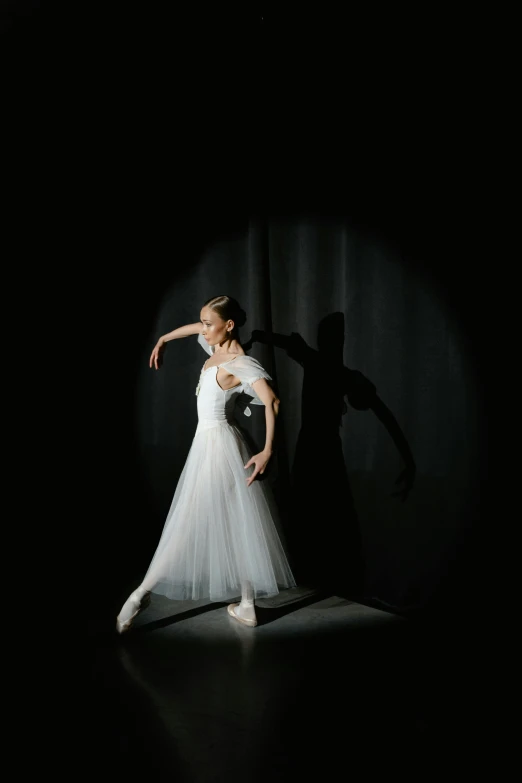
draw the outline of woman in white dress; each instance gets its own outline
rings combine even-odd
[[[255,598],[273,595],[296,584],[277,529],[277,514],[269,487],[255,478],[263,474],[272,454],[275,426],[280,403],[269,382],[271,378],[258,361],[246,355],[240,343],[238,331],[246,316],[235,299],[220,295],[207,301],[201,309],[199,322],[180,327],[160,337],[151,354],[149,366],[158,370],[161,365],[160,359],[165,342],[194,334],[209,356],[202,368],[197,389],[198,424],[186,462],[178,482],[158,546],[141,585],[128,597],[117,618],[117,632],[122,633],[128,630],[137,614],[148,604],[151,592],[182,600],[228,601],[240,595],[242,601],[228,605],[228,614],[243,625],[257,626]],[[235,409],[249,416],[251,403],[265,405],[266,437],[263,451],[253,455],[234,417]]]

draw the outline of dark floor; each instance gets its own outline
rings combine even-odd
[[[246,783],[320,776],[322,780],[359,779],[385,774],[422,781],[465,770],[472,741],[468,648],[457,620],[447,624],[437,620],[401,617],[335,596],[322,595],[303,587],[258,603],[258,628],[244,628],[228,616],[225,605],[173,602],[157,595],[136,621],[134,629],[122,637],[100,638],[94,642],[94,677],[91,692],[93,710],[89,734],[89,760],[98,773],[116,773],[129,780],[160,771],[173,780],[194,783],[240,780]]]

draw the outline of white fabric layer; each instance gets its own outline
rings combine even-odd
[[[277,528],[279,522],[270,489],[265,482],[254,481],[249,487],[245,481],[255,468],[243,468],[252,455],[233,415],[238,401],[255,377],[270,378],[258,362],[248,357],[238,357],[232,361],[237,364],[241,386],[224,391],[217,382],[217,366],[211,367],[201,373],[198,398],[198,426],[168,514],[159,543],[142,585],[146,589],[176,599],[209,599],[213,601],[230,600],[240,595],[245,582],[250,582],[252,598],[275,595],[282,589],[296,585]]]
[[[260,405],[264,404],[256,393],[252,385],[257,380],[263,378],[267,380],[272,380],[271,377],[256,359],[245,355],[246,356],[239,356],[227,362],[220,363],[218,367],[226,367],[229,372],[238,377],[241,382],[241,387],[236,388],[236,393],[242,396],[235,401],[237,408],[243,411],[244,415],[251,416],[249,404]],[[199,333],[198,341],[208,355],[214,355],[214,346],[209,346],[205,339]],[[206,371],[203,366],[200,377],[200,382],[196,390],[196,394],[199,394],[200,385],[203,375]]]
[[[214,346],[210,346],[203,336],[201,335],[203,334],[198,334],[198,342],[203,348],[207,354],[211,355],[213,354],[215,349]]]

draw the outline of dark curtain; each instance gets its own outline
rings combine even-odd
[[[194,337],[168,343],[160,372],[149,369],[148,358],[159,335],[199,318],[201,303],[214,294],[227,293],[238,298],[249,317],[240,334],[246,350],[269,370],[281,400],[276,451],[265,478],[276,496],[289,555],[299,583],[400,612],[459,609],[471,590],[470,531],[479,509],[481,465],[483,393],[471,333],[470,310],[459,308],[457,271],[434,254],[430,242],[412,228],[407,241],[398,235],[387,237],[374,209],[374,226],[351,215],[302,214],[240,217],[196,215],[182,226],[170,254],[178,264],[155,261],[122,276],[116,313],[126,313],[108,341],[102,393],[110,424],[100,444],[102,462],[109,457],[108,473],[99,475],[109,501],[97,522],[97,563],[112,586],[113,610],[131,584],[138,583],[152,556],[197,424],[195,389],[205,355]],[[264,411],[254,406],[251,419],[239,415],[240,424],[260,449],[264,438]]]
[[[299,581],[398,611],[412,612],[458,605],[472,593],[470,531],[481,510],[486,477],[484,328],[478,316],[486,281],[469,260],[471,237],[463,187],[458,92],[452,66],[457,34],[447,37],[442,62],[435,20],[416,26],[416,36],[391,35],[387,18],[360,21],[352,11],[342,16],[276,10],[267,4],[241,13],[180,8],[157,15],[137,3],[93,9],[81,5],[58,25],[46,3],[25,3],[26,14],[10,3],[3,24],[20,78],[13,91],[25,163],[16,180],[37,208],[19,227],[18,249],[31,242],[31,266],[23,258],[24,286],[53,319],[42,344],[41,377],[48,372],[51,357],[63,373],[47,406],[66,422],[62,466],[52,474],[61,477],[65,521],[56,526],[56,549],[66,540],[81,561],[87,592],[94,581],[106,598],[88,620],[94,629],[109,628],[128,587],[138,582],[152,555],[196,426],[195,386],[205,355],[193,339],[169,343],[161,373],[148,369],[149,352],[160,334],[198,318],[202,301],[219,292],[236,296],[249,315],[241,336],[249,352],[269,369],[282,402],[276,451],[266,478],[277,497],[289,553]],[[256,443],[263,442],[263,411],[255,408],[251,419],[241,422]],[[54,439],[55,418],[48,412],[43,448]]]
[[[275,493],[288,553],[299,584],[427,621],[425,649],[410,633],[400,645],[358,642],[344,660],[346,647],[331,661],[321,638],[308,650],[310,662],[317,651],[318,680],[304,683],[275,721],[284,738],[289,722],[297,726],[304,764],[308,759],[303,735],[327,754],[360,718],[366,756],[408,762],[420,746],[423,763],[433,764],[435,743],[465,741],[472,692],[472,612],[497,591],[490,553],[481,563],[480,583],[472,566],[472,532],[484,520],[494,549],[497,516],[488,512],[488,384],[507,390],[510,379],[490,336],[505,300],[491,291],[492,282],[507,282],[497,253],[481,268],[476,251],[488,226],[477,221],[473,200],[495,144],[484,134],[484,80],[473,45],[485,50],[488,77],[490,28],[478,35],[467,9],[403,9],[355,6],[244,4],[242,9],[205,4],[71,3],[66,8],[26,0],[4,3],[0,12],[4,131],[3,287],[5,392],[17,399],[3,406],[13,445],[3,440],[5,460],[15,473],[5,476],[5,557],[14,570],[3,579],[22,610],[5,615],[24,683],[33,676],[24,694],[41,713],[36,736],[46,736],[44,752],[54,762],[98,761],[97,743],[126,770],[161,768],[164,728],[145,711],[137,718],[120,671],[104,655],[115,643],[115,617],[150,562],[196,427],[196,386],[205,355],[194,338],[169,343],[160,373],[148,368],[149,355],[158,335],[198,318],[202,302],[224,292],[237,297],[249,316],[240,336],[248,352],[268,368],[281,400],[275,452],[265,479]],[[436,692],[433,740],[419,745],[403,713]],[[337,729],[323,709],[311,716],[315,690],[336,695],[339,670],[350,695]],[[240,421],[255,444],[263,443],[263,409]],[[119,731],[137,740],[130,749],[113,745]],[[12,627],[17,617],[29,635],[27,645]],[[477,115],[468,116],[472,94],[480,96]],[[23,547],[6,539],[15,528],[23,536]],[[205,649],[202,670],[213,667]],[[305,735],[295,716],[305,715]],[[176,651],[164,653],[177,666]],[[499,198],[495,187],[483,199]]]

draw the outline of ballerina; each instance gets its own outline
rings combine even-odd
[[[263,474],[272,456],[275,428],[280,402],[269,382],[270,376],[257,360],[246,355],[241,345],[238,330],[247,318],[237,301],[229,296],[217,296],[208,300],[201,309],[199,322],[180,327],[160,337],[151,354],[149,366],[159,370],[164,347],[167,341],[194,335],[209,356],[202,368],[197,389],[198,425],[166,519],[158,546],[141,584],[128,598],[118,615],[116,627],[119,634],[129,630],[135,618],[148,604],[152,592],[179,600],[228,601],[240,595],[242,600],[228,604],[227,611],[233,619],[252,628],[257,625],[255,602],[257,598],[271,596],[296,585],[278,529],[278,517],[271,492],[265,482],[256,481],[256,477]],[[266,435],[263,451],[253,454],[234,417],[238,410],[250,416],[250,404],[265,405]]]

